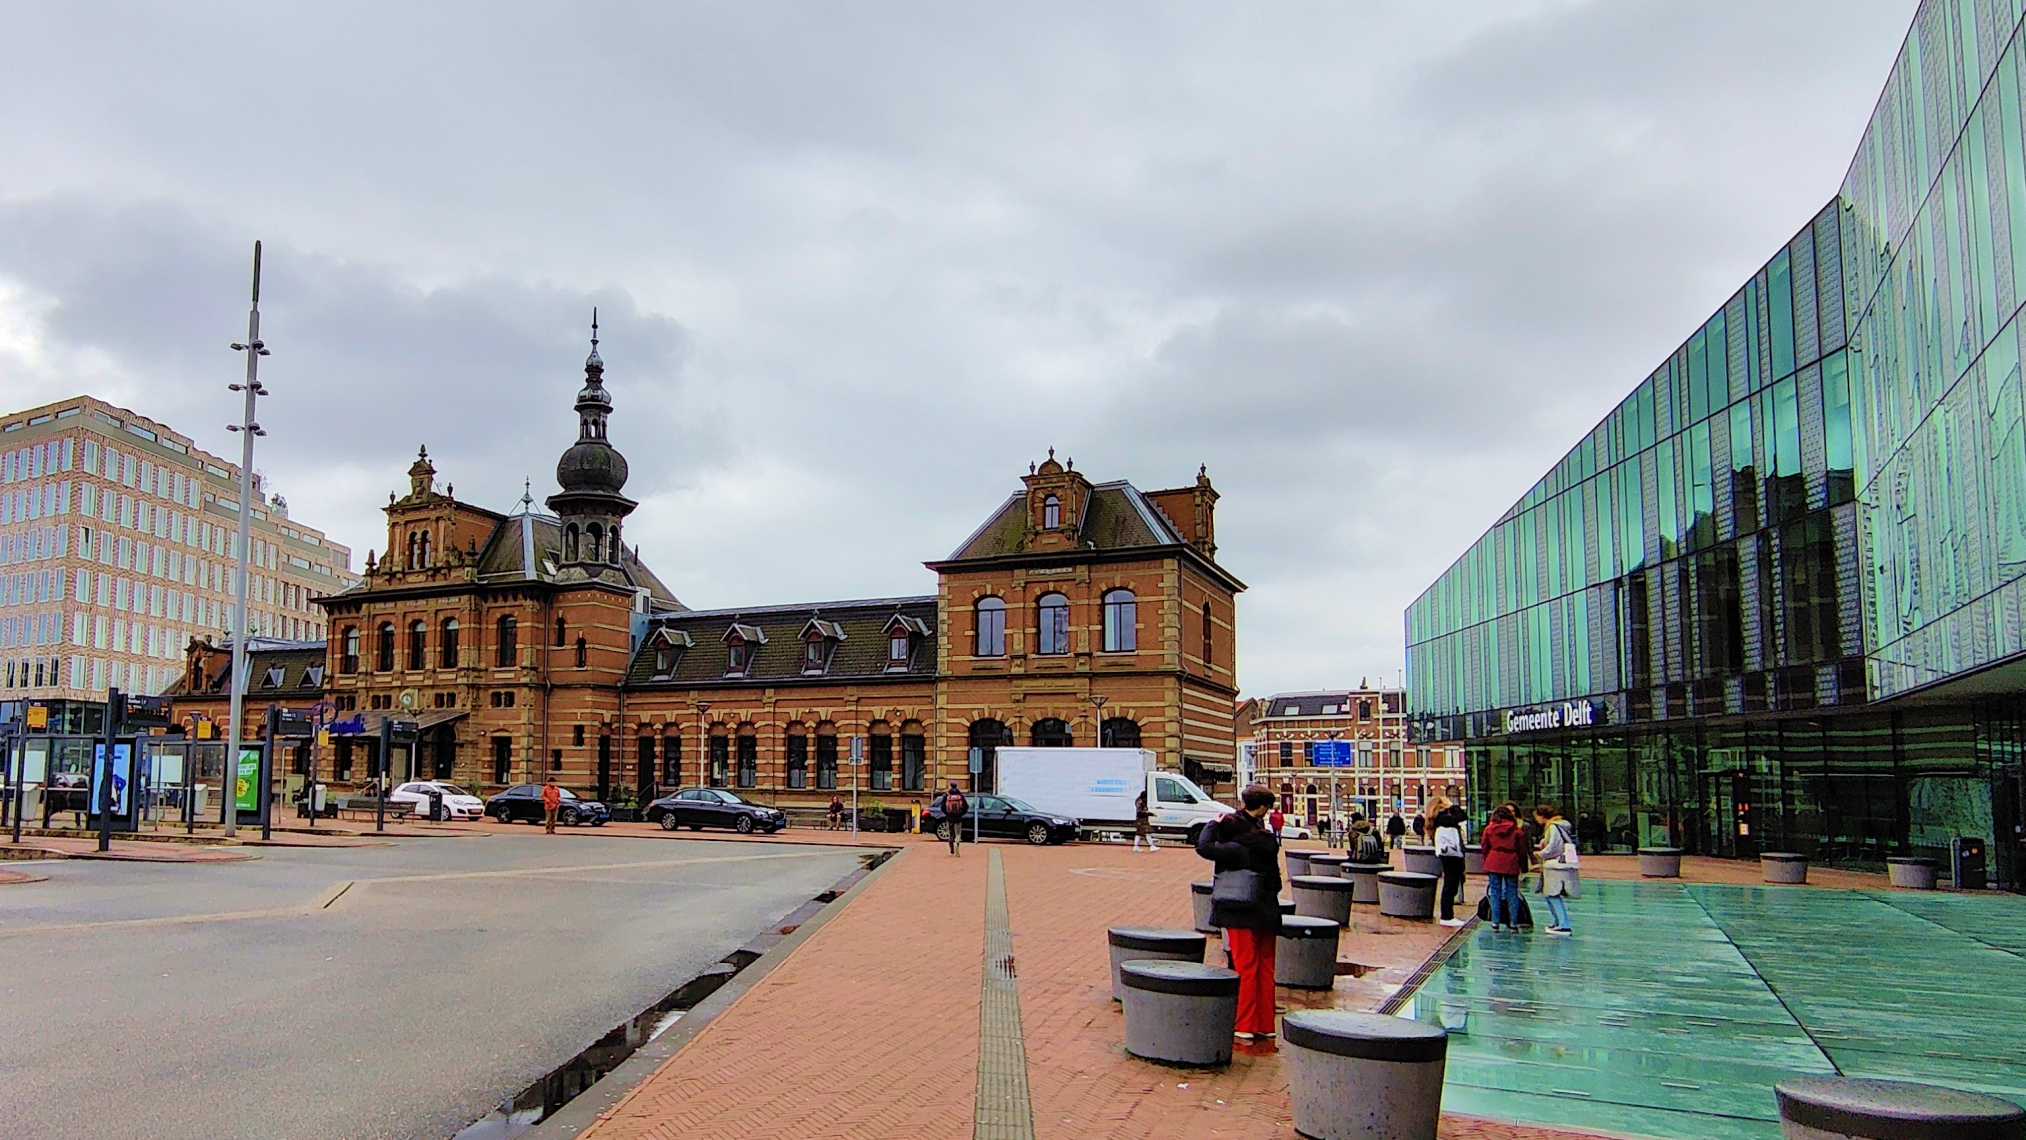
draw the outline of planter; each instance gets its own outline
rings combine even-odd
[[[1680,878],[1682,850],[1674,848],[1640,848],[1638,852],[1639,869],[1642,877],[1651,878]]]
[[[1897,888],[1920,890],[1934,890],[1937,886],[1939,865],[1937,860],[1923,858],[1888,858],[1889,884]]]
[[[1434,1140],[1437,1134],[1448,1037],[1442,1028],[1406,1018],[1335,1010],[1297,1010],[1283,1018],[1282,1035],[1294,1127],[1299,1134],[1319,1140]]]
[[[1904,1081],[1831,1077],[1810,1077],[1780,1081],[1775,1088],[1783,1134],[1789,1140],[1898,1140],[1917,1137],[1923,1140],[2013,1140],[2026,1134],[2026,1112],[2011,1101],[1977,1093]]]
[[[1403,848],[1404,861],[1401,869],[1406,871],[1437,876],[1441,874],[1440,861],[1433,846],[1408,846]]]
[[[1798,885],[1807,883],[1808,861],[1806,856],[1798,853],[1768,852],[1760,855],[1764,882],[1771,884]]]

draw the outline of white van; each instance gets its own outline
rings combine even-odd
[[[1187,834],[1193,842],[1199,827],[1235,810],[1216,801],[1180,773],[1155,770],[1156,756],[1151,750],[1122,748],[1001,748],[996,751],[997,791],[1041,811],[1076,818],[1084,829],[1134,826],[1136,798],[1144,791],[1156,831]]]

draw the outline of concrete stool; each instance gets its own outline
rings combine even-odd
[[[1286,861],[1288,877],[1292,878],[1297,876],[1309,874],[1309,860],[1311,856],[1318,853],[1313,851],[1288,849],[1284,852]]]
[[[1904,1140],[2017,1140],[2026,1135],[2026,1111],[2013,1102],[1992,1096],[1904,1081],[1808,1076],[1779,1082],[1774,1086],[1785,1140]]]
[[[1336,853],[1318,852],[1310,855],[1306,873],[1310,875],[1329,875],[1340,874],[1339,868],[1348,861],[1348,856]]]
[[[1480,849],[1466,846],[1464,853],[1465,867],[1465,875],[1484,875],[1483,864],[1483,855]]]
[[[1760,855],[1764,882],[1771,884],[1803,884],[1807,883],[1808,860],[1806,856],[1798,853],[1767,852]]]
[[[1139,960],[1167,960],[1203,963],[1207,941],[1204,934],[1192,931],[1152,928],[1115,927],[1108,930],[1112,995],[1114,1000],[1123,1000],[1120,972],[1122,963]]]
[[[1656,847],[1638,849],[1638,860],[1641,877],[1649,878],[1680,878],[1681,849]]]
[[[1433,919],[1439,880],[1438,876],[1408,871],[1388,871],[1378,875],[1380,894],[1380,914],[1386,916],[1426,920]]]
[[[1285,917],[1296,913],[1296,905],[1292,899],[1277,899],[1281,914]]]
[[[1235,971],[1180,961],[1134,960],[1119,967],[1124,990],[1125,1047],[1130,1054],[1148,1060],[1188,1066],[1223,1066],[1231,1059],[1240,978]]]
[[[1282,1036],[1295,1128],[1299,1134],[1319,1140],[1434,1140],[1439,1119],[1448,1034],[1439,1026],[1400,1017],[1335,1010],[1300,1010],[1283,1017]]]
[[[1218,928],[1212,925],[1211,920],[1213,883],[1209,881],[1191,882],[1193,925],[1193,929],[1200,933],[1207,934],[1216,932]]]
[[[1938,864],[1933,858],[1888,858],[1889,884],[1894,887],[1921,890],[1933,890],[1937,888]]]
[[[1433,846],[1405,846],[1403,850],[1404,856],[1403,869],[1412,872],[1439,876],[1441,872],[1440,862]]]
[[[1343,926],[1349,926],[1354,882],[1337,875],[1302,875],[1291,880],[1290,884],[1297,915],[1332,920]]]
[[[1380,899],[1378,875],[1392,871],[1390,863],[1346,863],[1340,869],[1341,876],[1354,882],[1353,903],[1378,903]]]
[[[1275,984],[1287,987],[1320,990],[1333,989],[1339,937],[1342,927],[1333,920],[1298,916],[1283,917],[1276,945]]]

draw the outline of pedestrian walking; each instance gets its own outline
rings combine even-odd
[[[951,781],[947,790],[942,797],[943,814],[950,827],[949,840],[950,853],[954,856],[960,855],[959,845],[961,841],[964,819],[968,812],[968,803],[955,781]]]
[[[1460,902],[1465,881],[1465,857],[1463,843],[1464,813],[1442,797],[1438,797],[1434,802],[1436,813],[1433,818],[1435,850],[1442,869],[1442,884],[1440,900],[1440,923],[1445,926],[1463,926],[1465,920],[1455,918],[1455,905]]]
[[[1500,804],[1483,832],[1482,847],[1494,932],[1502,930],[1509,924],[1516,933],[1519,929],[1520,905],[1517,881],[1528,865],[1528,855],[1523,834],[1510,804]]]
[[[1543,804],[1536,807],[1534,815],[1544,837],[1540,853],[1543,881],[1541,889],[1552,917],[1546,933],[1567,937],[1572,931],[1566,900],[1580,895],[1579,856],[1574,830],[1553,804]]]
[[[1147,851],[1157,850],[1152,828],[1152,814],[1149,809],[1145,791],[1141,791],[1136,798],[1135,809],[1135,824],[1134,851],[1140,850],[1143,842]]]
[[[1418,843],[1428,837],[1426,818],[1418,813],[1412,820],[1412,831]]]
[[[1278,839],[1283,836],[1287,816],[1277,803],[1267,816],[1266,822],[1269,828]]]
[[[1270,790],[1256,783],[1243,790],[1241,809],[1202,829],[1197,848],[1199,855],[1215,864],[1210,924],[1223,930],[1232,965],[1241,978],[1234,1034],[1243,1040],[1275,1036],[1275,952],[1281,923],[1279,841],[1262,823],[1275,798]]]
[[[541,794],[545,820],[545,832],[554,835],[561,802],[561,790],[551,776],[545,782]]]
[[[843,825],[843,818],[845,809],[840,795],[833,792],[833,798],[828,808],[827,818],[829,830],[841,830]]]
[[[1385,829],[1388,840],[1388,846],[1393,849],[1402,848],[1408,828],[1403,816],[1396,810],[1391,815],[1386,824]]]

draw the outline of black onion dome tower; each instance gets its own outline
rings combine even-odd
[[[607,421],[612,409],[611,398],[602,383],[603,365],[597,350],[597,316],[594,308],[590,353],[585,364],[585,382],[574,403],[580,420],[578,441],[564,452],[557,465],[557,481],[562,490],[545,501],[559,519],[563,534],[563,560],[566,575],[571,568],[589,577],[600,577],[602,568],[622,566],[621,523],[637,504],[621,494],[629,473],[626,459],[607,441]]]

